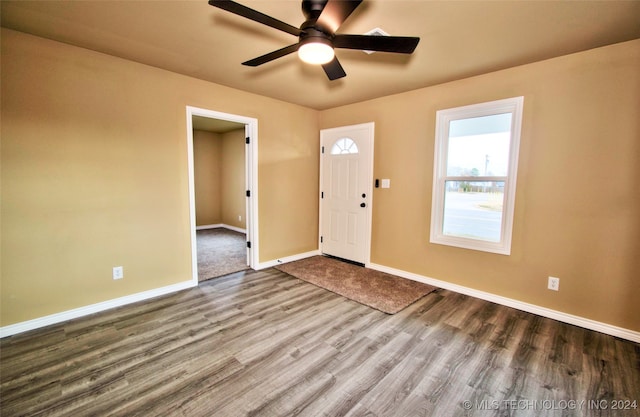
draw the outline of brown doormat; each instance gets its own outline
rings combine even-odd
[[[275,268],[293,276],[368,306],[389,314],[395,314],[437,288],[432,286],[352,264],[324,256],[315,256],[308,258],[280,265]]]

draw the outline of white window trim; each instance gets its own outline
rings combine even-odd
[[[517,171],[523,103],[523,96],[437,111],[436,115],[435,148],[432,203],[430,242],[445,245],[506,255],[510,255],[517,179]],[[501,238],[499,242],[491,242],[482,240],[444,235],[443,228],[445,186],[447,163],[447,148],[450,122],[455,120],[494,115],[495,114],[512,113],[509,164],[505,185],[501,233]],[[503,180],[504,177],[477,177],[473,179],[480,181]]]

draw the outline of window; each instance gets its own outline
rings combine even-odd
[[[331,151],[331,155],[342,154],[358,154],[358,148],[356,144],[352,139],[348,138],[341,138],[336,141],[333,145]]]
[[[430,241],[434,243],[510,255],[516,181],[517,163],[523,102],[523,96],[509,99],[438,111],[436,115],[436,132],[434,174]]]

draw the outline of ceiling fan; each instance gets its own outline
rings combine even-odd
[[[255,67],[285,56],[297,51],[301,60],[308,63],[321,65],[330,80],[336,80],[347,75],[335,55],[334,48],[338,48],[410,54],[414,51],[420,39],[415,37],[339,34],[335,33],[343,23],[360,4],[363,0],[302,0],[302,11],[307,20],[298,28],[233,1],[227,0],[208,0],[210,5],[299,37],[299,42],[242,63],[244,65]]]

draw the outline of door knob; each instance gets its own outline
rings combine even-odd
[[[364,202],[360,204],[360,207],[364,207],[362,208],[366,207],[366,205]]]

